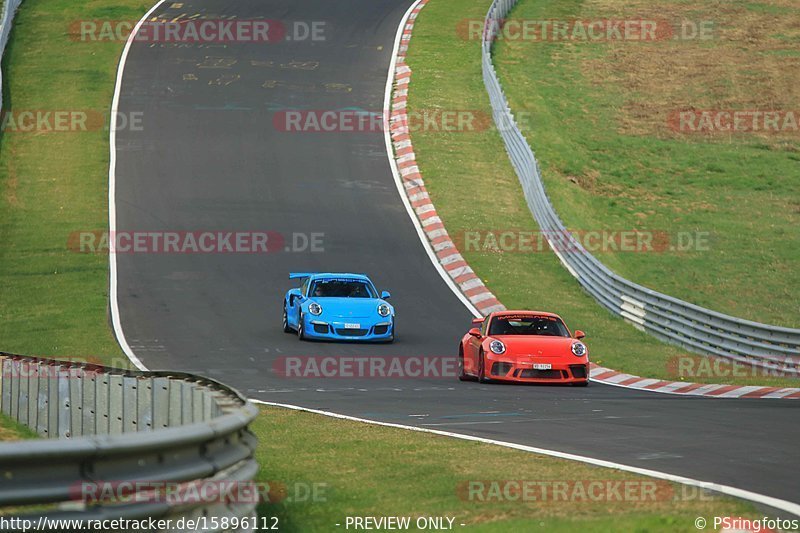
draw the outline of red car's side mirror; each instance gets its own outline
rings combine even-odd
[[[473,326],[476,326],[481,325],[484,319],[482,318],[473,318],[471,323],[472,323]]]
[[[574,337],[577,339],[582,339],[585,337],[585,333],[584,332],[580,330],[576,330],[574,333]]]
[[[475,338],[480,338],[481,336],[480,330],[477,328],[471,328],[468,333],[472,336],[477,337]]]

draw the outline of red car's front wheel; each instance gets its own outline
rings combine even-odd
[[[482,349],[479,353],[479,363],[478,382],[485,383],[489,381],[489,378],[486,377],[485,366],[485,357]]]
[[[472,378],[466,374],[465,369],[464,361],[463,348],[459,345],[458,364],[458,379],[461,381],[468,381]]]

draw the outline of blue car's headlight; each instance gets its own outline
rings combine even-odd
[[[391,311],[390,307],[386,304],[380,304],[377,309],[378,314],[383,317],[386,317],[390,315]]]
[[[316,302],[312,302],[311,304],[310,302],[308,309],[311,314],[317,316],[321,315],[322,311],[322,307],[317,303]]]

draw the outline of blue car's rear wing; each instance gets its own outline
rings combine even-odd
[[[293,272],[289,274],[289,279],[307,278],[312,276],[313,275],[317,274],[318,273],[310,272],[312,273],[306,272]]]

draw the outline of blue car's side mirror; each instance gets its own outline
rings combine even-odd
[[[384,290],[384,291],[381,292],[381,299],[383,299],[385,300],[390,298],[391,296],[390,292]]]

